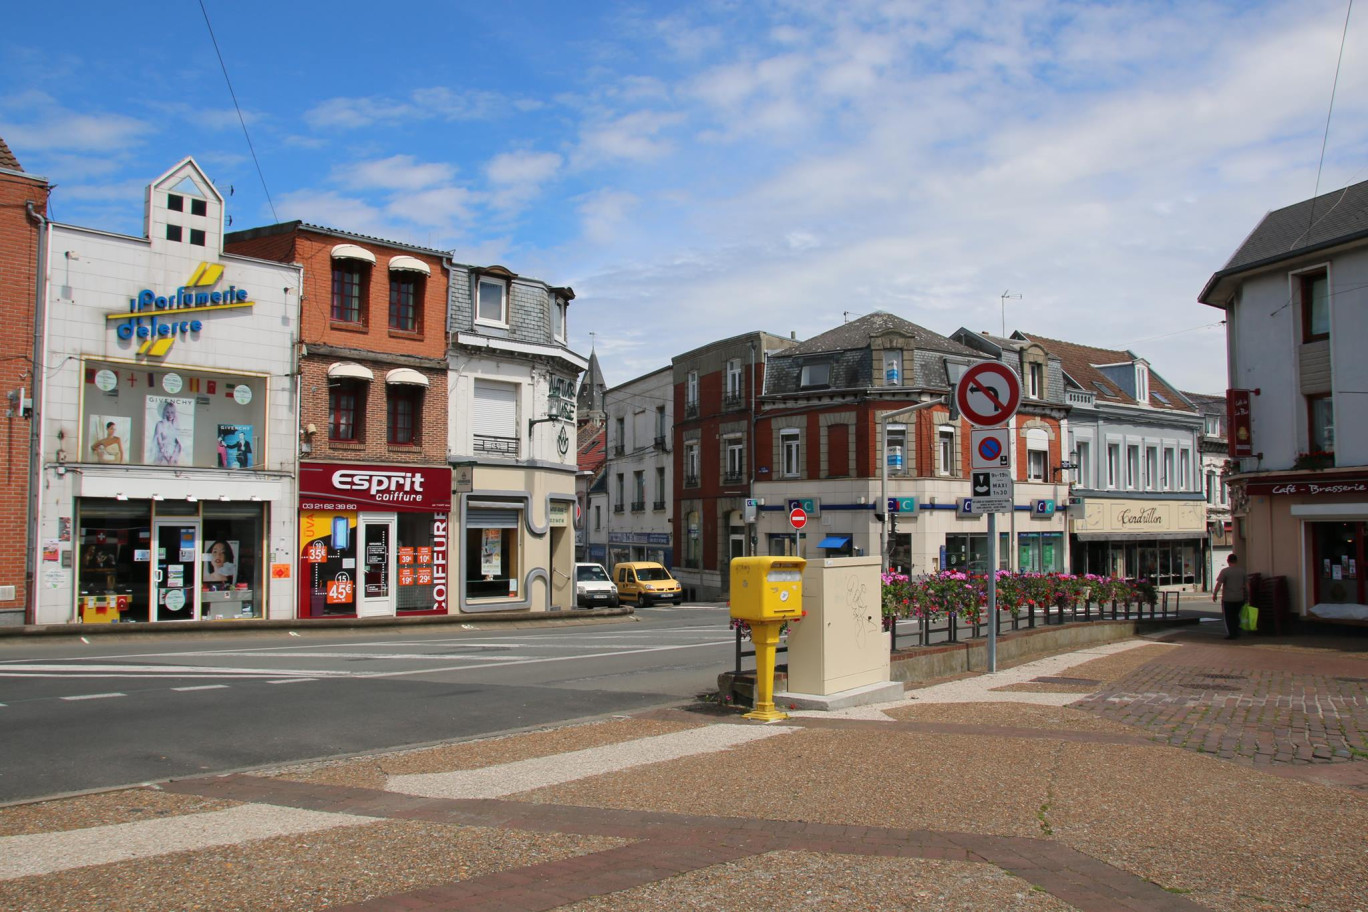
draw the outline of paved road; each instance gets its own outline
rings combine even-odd
[[[592,626],[493,629],[458,626],[386,629],[204,634],[53,640],[0,640],[0,802],[480,735],[677,702],[714,688],[718,672],[730,667],[734,643],[725,608],[649,608],[619,622]]]

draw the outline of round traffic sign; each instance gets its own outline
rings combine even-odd
[[[1020,404],[1021,390],[1019,379],[1011,368],[998,362],[982,362],[972,366],[964,373],[956,387],[955,393],[957,407],[966,420],[978,426],[991,426],[1005,422],[1014,414]]]
[[[807,523],[807,515],[805,510],[800,507],[794,507],[789,514],[789,520],[792,527],[796,530],[802,529]]]
[[[979,442],[978,449],[979,456],[984,460],[990,462],[997,461],[1002,454],[1002,446],[1000,440],[995,437],[986,437]]]

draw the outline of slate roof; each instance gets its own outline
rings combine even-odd
[[[1096,401],[1138,406],[1138,401],[1098,369],[1097,365],[1111,365],[1135,361],[1137,356],[1128,351],[1110,350],[1058,340],[1023,332],[1018,334],[1041,345],[1049,354],[1059,358],[1064,373],[1085,392],[1093,393]],[[1168,384],[1151,368],[1149,372],[1149,407],[1185,412],[1193,410],[1180,392]]]
[[[895,315],[881,311],[876,311],[785,349],[782,353],[784,357],[855,350],[867,348],[871,337],[883,332],[894,331],[902,333],[911,338],[916,349],[982,358],[982,353]]]
[[[1184,391],[1183,395],[1192,402],[1202,414],[1219,416],[1224,418],[1227,412],[1227,400],[1225,395],[1205,394]]]
[[[1214,303],[1207,299],[1220,280],[1243,271],[1357,239],[1368,238],[1368,181],[1363,181],[1268,213],[1241,245],[1223,268],[1212,276],[1198,298],[1205,303]]]
[[[14,171],[23,171],[23,169],[15,156],[2,138],[0,138],[0,168],[3,168]]]

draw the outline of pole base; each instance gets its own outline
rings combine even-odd
[[[772,703],[768,708],[762,707],[758,707],[750,712],[744,714],[743,718],[753,719],[767,722],[784,720],[789,718],[788,714],[774,709]]]

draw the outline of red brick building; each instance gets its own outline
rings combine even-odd
[[[224,249],[238,254],[304,266],[299,319],[300,423],[300,617],[445,613],[451,478],[447,455],[447,275],[443,252],[292,221],[229,234]]]
[[[28,616],[38,552],[35,542],[30,540],[31,411],[26,403],[34,394],[33,347],[36,301],[41,299],[36,286],[40,267],[41,219],[46,218],[49,186],[45,179],[25,172],[5,142],[0,138],[0,307],[7,316],[7,331],[0,335],[0,392],[6,396],[4,425],[0,435],[0,455],[4,459],[0,488],[0,611],[23,610]]]

